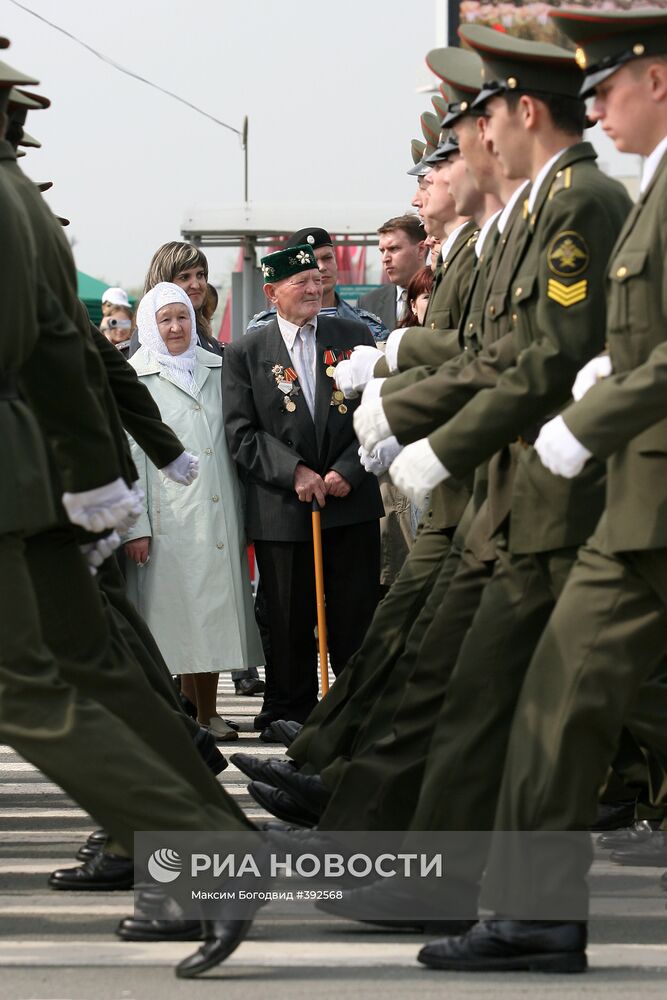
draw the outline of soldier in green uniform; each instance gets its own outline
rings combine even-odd
[[[667,13],[645,9],[620,13],[559,11],[557,24],[579,44],[578,59],[586,68],[582,95],[596,95],[590,112],[621,150],[645,156],[639,200],[623,227],[605,272],[608,295],[606,334],[609,354],[593,359],[580,375],[590,387],[581,400],[541,428],[535,454],[566,484],[594,459],[607,460],[606,508],[594,535],[583,548],[530,664],[514,716],[495,822],[498,831],[574,831],[586,829],[594,816],[598,789],[617,744],[623,723],[633,725],[643,680],[659,667],[667,651],[667,528],[663,477],[667,440],[663,386],[667,320],[664,247],[667,230]],[[590,838],[550,834],[547,865],[542,838],[519,833],[508,841],[494,841],[483,886],[482,904],[496,913],[525,916],[526,900],[542,920],[485,920],[472,934],[432,943],[419,958],[430,966],[476,970],[535,969],[578,971],[585,969],[586,926],[581,918],[588,895],[585,878],[591,858]],[[648,743],[665,751],[664,693]],[[563,919],[563,907],[580,920]],[[560,912],[561,920],[544,921]]]
[[[135,500],[120,480],[118,458],[97,400],[88,386],[80,339],[42,278],[29,220],[5,174],[0,171],[0,222],[3,232],[0,289],[3,334],[0,340],[0,443],[4,473],[0,490],[0,736],[104,823],[126,851],[131,853],[136,829],[249,830],[252,826],[224,794],[218,804],[207,800],[173,769],[167,732],[155,748],[96,697],[94,685],[72,684],[63,676],[71,672],[68,650],[56,656],[43,640],[42,622],[51,614],[44,594],[38,594],[26,554],[32,540],[57,520],[56,507],[50,485],[55,467],[76,520],[95,530],[113,527],[134,510]],[[84,560],[76,545],[62,544],[60,575],[52,573],[49,581],[72,601],[62,626],[77,645],[105,628],[101,607]],[[4,135],[8,90],[13,84],[34,82],[0,62],[0,136]],[[227,953],[248,927],[239,922],[224,926]],[[89,642],[86,666],[93,678],[104,669],[103,661]],[[223,928],[210,928],[209,951],[219,949]],[[46,359],[50,365],[41,378],[32,374]],[[185,974],[198,969],[199,959],[186,965]]]
[[[576,97],[582,76],[571,54],[554,46],[532,44],[476,26],[465,26],[460,33],[482,53],[487,83],[480,99],[489,118],[487,130],[505,172],[516,177],[528,175],[533,181],[521,239],[514,249],[509,280],[512,335],[515,340],[516,363],[500,374],[494,385],[478,393],[431,438],[407,446],[392,466],[392,475],[415,497],[417,484],[430,486],[453,471],[460,476],[520,437],[519,455],[511,496],[511,515],[498,535],[496,565],[457,660],[433,736],[412,830],[491,830],[509,726],[519,688],[532,653],[581,543],[589,534],[602,505],[604,469],[594,466],[564,489],[556,477],[547,475],[529,442],[536,436],[536,426],[565,403],[579,367],[602,347],[604,304],[601,282],[608,256],[631,203],[621,186],[598,172],[593,149],[581,140],[585,106]],[[363,414],[356,422],[362,442],[369,446],[392,430],[382,407]],[[480,857],[461,858],[460,873],[474,901],[480,870]]]

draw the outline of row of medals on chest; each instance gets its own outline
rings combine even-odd
[[[293,368],[275,364],[271,370],[278,388],[283,395],[283,405],[286,412],[293,413],[296,409],[296,403],[294,397],[300,393],[297,373]],[[335,381],[335,372],[337,364],[341,361],[349,359],[352,350],[337,351],[333,349],[327,349],[324,353],[324,362],[326,366],[326,375],[333,380],[330,406],[336,406],[339,413],[343,414],[347,413],[347,407],[344,402],[344,394],[338,387]]]

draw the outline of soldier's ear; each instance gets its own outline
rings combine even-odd
[[[265,296],[272,305],[276,305],[276,288],[275,284],[269,282],[264,284],[263,288]]]

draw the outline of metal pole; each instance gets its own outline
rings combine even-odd
[[[320,508],[317,500],[313,497],[312,504],[312,526],[315,574],[318,637],[320,664],[321,692],[323,696],[329,691],[328,679],[328,653],[326,620],[323,565],[321,534],[321,521]]]
[[[242,145],[244,153],[244,201],[248,203],[248,131],[249,125],[248,118],[246,115],[243,122],[242,137]]]
[[[242,292],[243,330],[244,334],[250,320],[254,313],[254,276],[256,260],[255,251],[255,236],[243,236],[243,269]]]

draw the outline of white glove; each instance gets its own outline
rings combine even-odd
[[[382,388],[386,379],[384,378],[371,378],[363,391],[362,396],[361,405],[368,405],[380,399]]]
[[[398,353],[400,342],[407,329],[395,329],[389,336],[386,341],[385,358],[390,371],[394,371],[398,370]]]
[[[108,535],[94,542],[85,544],[80,547],[87,561],[92,574],[95,575],[97,569],[121,544],[121,538],[117,531],[113,531]]]
[[[357,437],[366,450],[370,452],[379,441],[383,440],[391,435],[391,429],[385,415],[382,401],[379,399],[374,402],[360,405],[354,413],[353,422]]]
[[[145,509],[144,501],[145,497],[144,491],[140,488],[138,479],[132,484],[131,491],[135,501],[133,508],[129,511],[123,519],[119,521],[116,527],[117,532],[122,536],[126,535]]]
[[[612,372],[612,364],[610,356],[607,353],[594,358],[590,361],[578,372],[573,384],[572,391],[572,395],[575,401],[579,401],[597,381],[608,377]]]
[[[361,463],[367,471],[377,476],[381,475],[388,470],[393,461],[404,448],[399,443],[394,435],[377,443],[372,452],[369,453],[363,446],[359,448],[359,452]]]
[[[189,486],[198,477],[199,471],[199,458],[193,454],[183,451],[177,458],[159,470],[162,474],[177,484],[184,486]]]
[[[543,426],[535,443],[535,448],[544,466],[555,475],[559,475],[569,479],[579,474],[588,460],[592,457],[592,453],[581,444],[568,428],[562,416],[559,415]]]
[[[366,345],[360,345],[355,347],[349,360],[340,362],[336,365],[334,378],[338,387],[344,394],[346,398],[355,398],[364,388],[371,377],[378,360],[384,357],[384,353],[377,348]]]
[[[361,464],[367,472],[379,477],[381,475],[386,471],[385,466],[377,458],[374,453],[369,453],[363,446],[359,446],[358,452]]]
[[[62,503],[71,522],[78,525],[91,532],[98,533],[116,527],[128,517],[133,517],[132,524],[141,512],[141,505],[137,505],[137,497],[125,484],[121,477],[114,481],[96,489],[74,493],[65,492],[62,496]]]
[[[407,445],[393,462],[389,471],[392,480],[399,490],[407,496],[418,507],[422,507],[429,492],[441,482],[450,477],[450,474],[437,457],[427,439],[422,439],[412,444]]]

